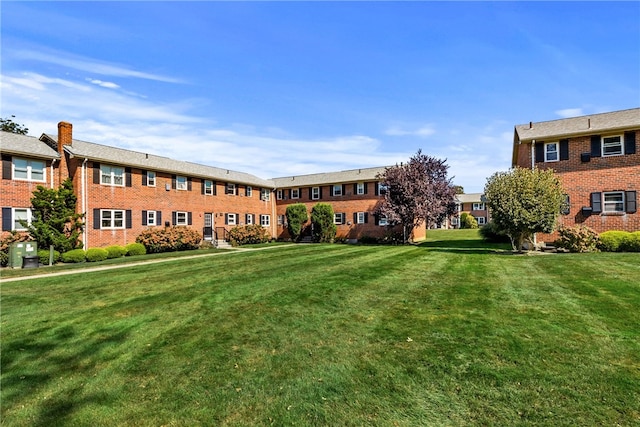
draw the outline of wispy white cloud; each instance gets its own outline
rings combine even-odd
[[[117,89],[121,87],[115,83],[111,82],[106,82],[101,80],[95,79],[91,79],[87,78],[86,80],[91,83],[100,86],[111,89]]]
[[[582,108],[566,108],[568,109],[563,109],[555,111],[555,113],[559,116],[563,118],[575,117],[584,115],[583,110]]]
[[[425,125],[415,129],[406,129],[398,126],[394,126],[389,128],[385,131],[385,134],[391,136],[411,136],[416,137],[425,138],[434,134],[435,132],[433,125]]]

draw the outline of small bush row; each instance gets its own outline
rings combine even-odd
[[[612,252],[640,252],[640,231],[631,232],[619,231],[607,231],[600,234],[600,238],[598,247],[601,251]]]
[[[125,256],[133,256],[146,254],[146,249],[142,244],[136,243],[132,243],[125,246],[114,245],[106,248],[91,248],[87,250],[79,249],[75,249],[61,254],[54,250],[54,263],[61,261],[65,263],[97,262]],[[38,250],[38,256],[41,264],[48,266],[50,254],[49,250]]]
[[[159,228],[151,228],[144,231],[137,237],[136,242],[142,244],[145,248],[147,253],[155,253],[179,251],[198,249],[201,239],[201,234],[190,228],[182,226]]]
[[[229,231],[229,235],[230,241],[233,246],[239,246],[249,244],[265,243],[271,241],[271,236],[266,228],[258,224],[251,224],[253,225],[239,226],[235,227]]]

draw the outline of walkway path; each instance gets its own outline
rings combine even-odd
[[[208,257],[225,255],[250,251],[256,251],[280,248],[291,246],[292,245],[284,245],[268,246],[257,248],[235,248],[232,250],[227,250],[211,253],[177,257],[173,258],[167,258],[142,261],[113,265],[89,267],[55,272],[8,278],[0,278],[0,283],[5,283],[26,280],[43,278],[88,273],[92,272],[103,271],[147,265],[156,264],[167,262]]]

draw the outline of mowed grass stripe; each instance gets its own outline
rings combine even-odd
[[[77,280],[47,278],[4,285],[2,295],[2,416],[6,425],[474,425],[631,425],[639,421],[639,398],[637,256],[578,255],[524,256],[503,255],[475,239],[465,248],[462,242],[469,236],[447,234],[442,240],[411,248],[335,245],[305,245],[169,263],[83,276]],[[611,268],[622,269],[615,284],[605,280]],[[572,267],[571,274],[558,266],[563,263]]]

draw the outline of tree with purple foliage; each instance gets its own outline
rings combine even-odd
[[[383,201],[376,210],[376,214],[385,217],[390,226],[402,225],[404,242],[406,243],[411,235],[411,231],[418,227],[439,222],[455,213],[455,200],[456,190],[447,175],[448,167],[445,160],[441,160],[424,154],[420,150],[407,163],[386,168],[384,173],[378,175],[382,188],[386,188]]]

